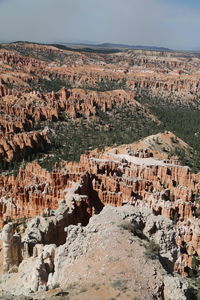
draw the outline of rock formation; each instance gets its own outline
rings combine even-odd
[[[0,220],[2,248],[1,259],[3,254],[3,276],[0,282],[0,288],[6,295],[11,285],[14,295],[37,293],[48,298],[47,289],[65,288],[67,284],[77,283],[76,270],[81,271],[82,283],[93,282],[91,274],[108,274],[112,281],[111,288],[113,293],[117,281],[123,291],[130,289],[132,295],[138,297],[138,293],[130,287],[138,285],[143,299],[162,299],[171,300],[186,299],[187,282],[178,276],[173,277],[165,272],[187,276],[192,266],[194,258],[200,257],[200,226],[199,213],[200,205],[197,200],[200,193],[200,173],[194,175],[189,167],[181,165],[177,157],[171,154],[176,148],[189,154],[192,149],[172,133],[168,131],[163,133],[151,136],[129,145],[108,147],[101,151],[97,149],[83,154],[78,162],[61,161],[55,165],[52,171],[48,171],[40,166],[41,158],[22,165],[17,174],[0,173]],[[126,106],[137,116],[159,122],[150,112],[149,107],[136,101],[136,96],[146,93],[162,99],[164,106],[170,101],[181,107],[190,106],[199,109],[200,81],[199,67],[200,59],[194,54],[173,52],[125,51],[114,54],[103,54],[70,51],[50,46],[16,43],[2,46],[0,52],[0,160],[5,167],[42,152],[46,152],[50,146],[49,134],[53,133],[56,137],[56,132],[49,128],[49,123],[61,125],[69,120],[79,125],[84,120],[85,124],[98,121],[99,112],[109,114]],[[159,245],[159,262],[146,262],[143,251],[152,242]],[[111,270],[114,261],[116,263],[117,275],[120,266],[127,270],[127,279],[122,276],[120,285],[115,269]],[[132,234],[127,231],[124,235],[121,231],[128,221]],[[86,264],[89,259],[95,271],[90,273]],[[147,278],[137,272],[141,267],[148,274]],[[124,255],[128,261],[118,263]],[[132,280],[132,264],[136,278]],[[94,255],[100,260],[94,265]],[[106,297],[110,298],[109,290],[107,286]],[[99,129],[105,129],[103,124],[99,124]],[[142,247],[140,238],[145,237]],[[119,258],[118,247],[123,255]],[[124,253],[130,249],[129,257]]]
[[[99,298],[104,288],[104,295],[108,297],[111,292],[113,296],[123,290],[123,296],[127,299],[131,299],[133,295],[145,299],[152,299],[152,297],[159,299],[163,298],[169,300],[187,299],[186,294],[188,287],[187,282],[178,276],[173,277],[166,272],[162,267],[168,260],[172,262],[176,257],[178,253],[178,248],[174,241],[175,232],[171,221],[161,216],[154,216],[149,209],[141,208],[135,208],[129,205],[126,205],[120,208],[105,207],[101,213],[91,218],[89,224],[85,227],[79,225],[71,225],[66,228],[67,238],[63,245],[57,246],[54,244],[36,244],[33,249],[33,254],[29,258],[25,258],[19,267],[19,273],[2,276],[7,284],[0,284],[0,287],[4,293],[8,292],[8,286],[12,284],[12,293],[17,296],[21,294],[28,295],[33,294],[43,296],[43,298],[48,299],[48,290],[58,291],[62,289],[63,294],[66,289],[71,294],[72,300],[75,293],[77,299],[85,299],[83,294],[78,297],[80,286],[87,287],[87,296],[92,293],[91,289],[98,285],[96,292]],[[142,246],[140,238],[125,229],[125,224],[130,224],[131,226],[143,228],[143,232],[153,241],[153,240],[160,244],[160,262],[157,260],[152,261],[145,258],[145,251],[144,244],[147,248],[149,241],[144,241]],[[30,224],[27,230],[31,235],[38,226],[36,218],[35,224]],[[141,266],[144,272],[137,272]],[[125,271],[116,273],[116,269]],[[94,255],[99,257],[99,260],[94,259]],[[137,289],[133,288],[137,283]],[[66,288],[73,285],[73,288]],[[79,270],[76,274],[75,270]],[[168,231],[167,235],[164,233]],[[101,273],[105,275],[100,276]]]
[[[11,272],[15,272],[17,267],[18,267],[22,260],[21,247],[21,240],[20,235],[19,235],[14,232],[13,223],[9,223],[4,226],[2,233],[3,247],[3,255],[4,259],[3,264],[3,270],[5,273],[9,271]]]
[[[65,81],[73,87],[93,88],[103,82],[121,82],[126,81],[128,86],[132,87],[134,90],[143,89],[147,89],[157,96],[168,96],[173,93],[174,99],[177,97],[184,103],[195,104],[194,100],[200,91],[199,61],[199,57],[192,53],[167,52],[134,50],[127,51],[110,55],[81,52],[82,53],[58,49],[52,46],[19,43],[11,45],[5,45],[5,49],[0,49],[0,57],[2,73],[1,72],[0,80],[9,85],[13,85],[16,90],[27,91],[32,83],[37,83],[42,78],[49,80],[59,79]],[[1,97],[14,92],[8,92],[4,87],[4,92],[0,93]],[[23,56],[25,48],[29,56]]]
[[[191,174],[189,168],[182,166],[175,159],[167,160],[163,155],[162,150],[155,146],[157,141],[166,147],[172,147],[172,138],[176,138],[171,132],[159,135],[152,136],[132,145],[125,145],[115,148],[107,148],[103,153],[97,150],[81,156],[80,163],[63,162],[51,173],[41,168],[36,162],[28,164],[25,169],[21,169],[17,177],[11,176],[1,176],[1,203],[0,208],[2,225],[9,219],[29,218],[41,214],[45,208],[50,211],[57,208],[59,202],[69,197],[69,191],[75,186],[74,203],[78,219],[65,222],[62,227],[79,222],[86,225],[93,214],[100,212],[104,205],[121,206],[128,203],[136,207],[147,207],[156,215],[161,215],[173,221],[176,229],[176,241],[181,253],[172,266],[181,273],[186,274],[191,265],[193,256],[200,255],[200,224],[195,212],[199,205],[195,200],[195,195],[200,193],[200,185],[199,174]],[[51,241],[46,230],[47,238],[41,230],[37,235],[43,239],[33,242],[61,244],[61,241]],[[54,215],[49,232],[60,230],[60,226]],[[178,139],[177,140],[181,147],[186,147],[185,143]],[[38,225],[41,219],[37,219]],[[62,240],[66,237],[64,233]]]
[[[66,118],[70,118],[78,122],[83,118],[87,118],[88,120],[97,118],[98,109],[104,112],[127,105],[136,113],[140,111],[148,118],[153,119],[147,109],[145,109],[134,99],[135,93],[128,91],[119,90],[104,92],[97,92],[93,91],[87,92],[80,89],[74,89],[70,90],[63,88],[60,91],[44,94],[33,92],[19,95],[8,95],[3,97],[0,106],[0,159],[3,161],[19,161],[19,160],[27,157],[28,155],[40,152],[45,152],[48,148],[50,142],[47,137],[48,130],[48,126],[44,127],[50,122],[61,122]],[[40,130],[43,126],[44,130]]]
[[[28,148],[30,153],[42,152],[41,144],[36,146],[31,131],[36,132],[43,122],[52,122],[62,121],[65,116],[79,121],[81,117],[93,120],[99,109],[105,112],[124,105],[130,105],[136,113],[141,110],[144,115],[152,119],[153,117],[148,113],[148,109],[134,100],[135,96],[145,91],[151,95],[161,97],[163,102],[169,101],[181,105],[199,107],[198,97],[200,93],[199,58],[192,54],[156,52],[146,51],[127,51],[110,55],[69,51],[50,46],[19,43],[15,43],[11,45],[4,44],[0,50],[0,129],[0,160],[9,162],[22,159]],[[41,79],[47,85],[59,79],[63,85],[70,86],[75,89],[63,88],[56,92],[45,93],[41,89]],[[107,88],[111,91],[102,92],[88,91],[92,89],[103,90]],[[19,140],[23,139],[24,146],[20,146]],[[22,137],[17,135],[23,133]],[[56,89],[52,85],[52,90]],[[23,149],[18,151],[19,147]]]

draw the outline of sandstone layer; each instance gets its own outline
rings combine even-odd
[[[54,46],[19,43],[1,44],[0,53],[0,160],[9,162],[17,161],[39,152],[46,151],[48,147],[41,148],[41,141],[37,141],[31,132],[35,132],[43,128],[45,122],[62,122],[66,117],[78,120],[82,118],[89,120],[94,120],[99,111],[108,112],[114,108],[129,104],[137,114],[139,110],[147,117],[155,121],[155,117],[150,114],[147,108],[135,101],[136,96],[146,93],[158,97],[163,104],[170,102],[180,106],[191,106],[199,109],[200,79],[199,68],[200,64],[199,57],[193,53],[186,53],[133,50],[125,51],[114,54],[102,54],[72,51],[59,49]],[[46,137],[39,139],[46,143]],[[45,89],[53,91],[48,93]]]
[[[21,169],[17,177],[11,176],[1,176],[1,203],[0,208],[2,225],[11,219],[29,218],[42,213],[44,209],[54,210],[58,207],[58,203],[67,197],[69,190],[76,184],[80,184],[74,193],[82,197],[74,203],[80,213],[86,208],[87,216],[84,223],[87,224],[88,218],[95,213],[99,213],[104,205],[121,206],[128,203],[136,207],[147,207],[156,215],[161,215],[173,221],[176,229],[176,242],[181,253],[174,264],[173,268],[182,274],[187,274],[188,268],[192,268],[192,257],[200,255],[200,224],[197,213],[200,204],[195,200],[200,191],[200,175],[191,173],[189,167],[183,166],[175,159],[168,160],[163,154],[161,145],[172,148],[172,140],[176,138],[181,147],[186,147],[185,143],[169,132],[166,133],[149,137],[134,144],[105,149],[103,152],[96,150],[81,156],[80,163],[63,162],[50,173],[39,166],[36,162],[28,164],[25,168]]]
[[[59,79],[74,87],[93,88],[104,82],[119,83],[126,81],[127,86],[136,91],[139,89],[147,89],[156,96],[168,96],[173,95],[173,98],[179,98],[180,102],[196,106],[195,101],[200,91],[199,56],[194,53],[187,53],[132,50],[121,52],[114,54],[102,54],[62,50],[52,46],[38,45],[18,43],[10,45],[2,45],[0,52],[1,81],[8,87],[13,87],[15,91],[26,91],[30,90],[32,85],[37,85],[41,77],[50,80],[55,80]],[[5,87],[0,94],[4,96],[14,92],[8,91]],[[26,54],[24,57],[24,49],[26,49]]]
[[[60,161],[56,163],[52,171],[48,171],[40,166],[45,156],[37,158],[39,153],[47,153],[51,146],[50,135],[58,135],[51,125],[61,126],[72,123],[78,126],[93,124],[100,130],[111,130],[100,118],[98,114],[109,116],[125,107],[131,111],[131,118],[141,118],[142,123],[150,119],[155,125],[160,122],[150,111],[149,106],[136,101],[140,96],[151,95],[162,105],[170,105],[182,108],[189,107],[199,110],[200,82],[200,60],[197,54],[188,53],[128,50],[116,53],[104,54],[71,51],[53,46],[19,43],[0,45],[0,156],[1,170],[23,161],[19,170],[14,174],[4,172],[0,173],[0,226],[2,230],[0,242],[0,260],[3,274],[0,286],[5,300],[11,286],[14,297],[33,294],[35,298],[48,299],[52,297],[63,296],[72,299],[88,299],[88,295],[93,299],[107,299],[118,293],[122,299],[129,299],[133,296],[142,299],[163,299],[168,300],[189,299],[187,282],[178,275],[187,276],[193,267],[193,260],[200,258],[200,221],[199,217],[200,173],[193,174],[190,168],[182,165],[175,154],[177,149],[189,156],[192,150],[186,143],[168,131],[148,137],[132,144],[108,147],[101,151],[97,149],[81,155],[79,162]],[[158,261],[153,262],[146,259],[144,249],[150,247],[152,241],[159,246]],[[77,297],[78,290],[70,291],[69,286],[76,285],[81,287]],[[102,280],[101,284],[94,289],[99,276]],[[33,157],[38,159],[30,163],[25,163],[24,159],[31,161]],[[123,231],[127,224],[131,227],[131,231]],[[99,261],[93,262],[98,255]],[[146,275],[138,269],[143,269]],[[80,272],[80,278],[76,275]]]
[[[165,259],[172,261],[177,255],[178,249],[174,242],[175,233],[172,222],[164,217],[160,216],[155,216],[147,209],[143,208],[139,209],[129,205],[119,208],[105,207],[100,214],[91,218],[89,223],[85,228],[80,225],[71,225],[66,228],[67,238],[63,245],[56,247],[56,244],[36,244],[33,249],[33,253],[29,258],[25,258],[19,266],[17,273],[3,275],[2,280],[5,282],[0,284],[4,296],[8,295],[12,285],[12,293],[16,297],[22,295],[30,295],[35,299],[73,299],[107,299],[114,296],[124,299],[133,299],[133,296],[140,299],[147,299],[186,300],[188,284],[186,280],[182,279],[177,275],[173,277],[164,270],[162,264]],[[134,226],[140,226],[142,221],[144,225],[144,233],[161,245],[161,251],[160,262],[157,260],[150,260],[145,257],[145,244],[148,248],[148,241],[141,242],[139,238],[130,232],[124,229],[124,225],[128,223]],[[31,236],[40,228],[45,225],[37,221],[38,225],[29,225],[24,235],[29,232]],[[163,240],[163,234],[167,229],[168,235]],[[142,268],[143,272],[137,271]],[[152,231],[156,225],[157,229]],[[98,256],[99,259],[94,259]]]

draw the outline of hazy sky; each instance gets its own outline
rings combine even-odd
[[[152,45],[169,47],[175,49],[192,49],[200,48],[200,0],[0,0],[0,41],[10,41],[23,40],[43,42],[101,42],[124,43],[135,45]]]

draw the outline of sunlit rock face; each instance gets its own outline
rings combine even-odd
[[[176,271],[185,277],[192,266],[192,258],[200,255],[200,222],[198,216],[199,204],[195,197],[200,193],[200,174],[192,174],[189,167],[181,165],[177,157],[173,156],[169,159],[169,154],[177,147],[187,152],[190,147],[171,132],[164,132],[141,140],[133,144],[109,147],[101,151],[96,149],[81,156],[79,162],[58,162],[50,172],[42,168],[37,160],[26,164],[14,175],[0,174],[0,225],[2,232],[0,243],[0,261],[1,271],[7,276],[5,282],[10,284],[9,275],[17,273],[15,284],[16,293],[20,293],[21,282],[26,282],[24,289],[28,292],[44,291],[64,282],[70,264],[87,252],[92,242],[106,246],[112,245],[112,239],[104,245],[109,232],[106,226],[117,220],[121,221],[127,218],[144,233],[147,237],[160,245],[162,259],[166,269],[171,272]],[[159,120],[150,113],[149,107],[136,101],[138,95],[148,95],[156,97],[166,105],[168,101],[181,107],[197,107],[200,93],[199,59],[193,56],[187,57],[175,52],[169,53],[142,51],[126,51],[116,54],[102,55],[59,50],[52,46],[32,45],[22,45],[30,55],[23,56],[20,52],[17,44],[13,44],[14,50],[0,49],[0,160],[5,166],[23,160],[36,153],[47,152],[51,145],[48,135],[50,130],[48,123],[61,125],[65,117],[78,124],[98,121],[98,111],[109,114],[115,110],[119,110],[126,106],[139,118],[145,118],[159,124]],[[164,294],[167,299],[185,299],[180,287],[185,287],[177,278],[173,282],[170,277],[163,278],[158,266],[149,265],[151,274],[155,275],[156,297],[160,297]],[[148,270],[145,265],[141,248],[137,245],[138,249],[135,254],[142,266]],[[47,91],[48,83],[60,83],[56,91]],[[111,86],[109,91],[104,91],[107,83]],[[99,233],[99,239],[93,239],[94,233]],[[112,233],[120,234],[117,226]],[[117,236],[114,245],[117,250]],[[42,80],[47,84],[44,89]],[[148,299],[149,295],[144,294],[144,298]],[[123,245],[128,241],[123,239]],[[55,58],[52,62],[49,57]]]
[[[152,136],[133,144],[120,146],[115,148],[109,147],[102,152],[95,150],[81,156],[80,163],[70,162],[63,162],[51,172],[46,171],[35,162],[27,164],[25,168],[20,170],[18,176],[1,176],[1,201],[0,205],[2,226],[9,219],[19,219],[25,217],[33,217],[40,214],[46,209],[50,211],[58,208],[60,202],[68,197],[69,191],[74,184],[78,184],[73,201],[78,220],[71,218],[70,222],[75,225],[79,221],[83,224],[87,224],[89,219],[94,213],[99,213],[104,205],[121,206],[128,203],[136,207],[145,207],[150,209],[154,215],[161,215],[173,221],[176,229],[176,242],[180,250],[180,255],[175,267],[181,274],[186,274],[187,266],[191,267],[191,257],[200,254],[199,241],[200,236],[199,221],[195,213],[199,205],[195,200],[194,195],[200,193],[200,174],[192,174],[188,167],[183,166],[176,160],[168,160],[157,150],[152,142],[158,139],[172,148],[171,138],[175,137],[170,131],[163,134]],[[183,141],[178,140],[181,147],[187,147]]]

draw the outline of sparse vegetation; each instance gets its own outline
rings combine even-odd
[[[123,223],[118,225],[119,228],[125,230],[129,230],[127,231],[132,232],[132,227],[131,223],[127,222],[125,222]]]
[[[96,290],[99,290],[100,288],[100,286],[95,283],[94,283],[90,286],[92,287]]]
[[[178,144],[178,139],[174,137],[171,137],[171,142],[174,144]]]
[[[54,91],[55,92],[59,91],[62,87],[68,88],[72,88],[73,87],[71,83],[60,79],[59,78],[50,80],[43,78],[39,78],[39,80],[37,81],[33,80],[29,83],[31,87],[32,90],[36,90],[42,92],[42,93],[46,93]]]
[[[130,222],[125,222],[123,223],[118,225],[119,228],[123,230],[127,230],[134,235],[140,238],[141,239],[148,240],[148,239],[144,234],[142,230],[135,224],[131,224]]]
[[[190,167],[193,172],[198,172],[200,169],[200,126],[199,128],[200,120],[200,103],[199,99],[195,102],[197,106],[185,106],[181,103],[173,101],[171,98],[167,99],[163,97],[151,97],[148,91],[142,90],[137,98],[139,102],[148,106],[152,112],[161,122],[160,127],[160,131],[168,130],[173,132],[180,138],[191,146],[192,150],[188,153],[179,147],[176,139],[172,141],[176,146],[174,151],[169,154],[170,157],[174,155],[179,157],[182,164]]]
[[[194,200],[196,204],[196,208],[194,212],[194,216],[198,218],[200,218],[200,196],[198,193],[196,196],[195,194]]]
[[[108,112],[106,113],[98,109],[98,115],[96,120],[88,122],[88,120],[82,119],[79,123],[69,120],[61,123],[52,123],[48,124],[53,131],[48,136],[52,144],[52,147],[49,153],[49,155],[39,161],[44,168],[51,170],[55,163],[63,160],[70,161],[79,161],[80,155],[95,148],[102,149],[106,146],[110,146],[114,144],[118,145],[127,143],[131,143],[141,138],[157,132],[157,124],[143,115],[140,111],[136,113],[132,110],[130,106],[122,106],[124,107],[114,109],[112,113]]]
[[[154,259],[158,259],[159,257],[159,245],[158,245],[153,241],[149,241],[148,243],[144,245],[145,249],[145,250],[144,254],[146,258],[154,260]]]
[[[177,211],[174,213],[173,219],[173,223],[174,225],[178,222],[179,218],[179,215]]]
[[[98,91],[108,91],[112,90],[125,89],[127,88],[126,84],[126,80],[125,78],[121,80],[104,80],[100,82],[99,81],[97,85],[94,89]]]
[[[192,266],[190,270],[189,269],[189,274],[190,282],[189,280],[190,286],[188,292],[190,299],[199,300],[200,300],[200,261],[198,257],[197,256],[193,256],[192,261]]]
[[[118,280],[116,280],[111,283],[112,287],[121,291],[124,292],[127,290],[126,281]]]
[[[83,293],[87,291],[87,289],[83,287],[83,288],[80,289],[80,293]]]

